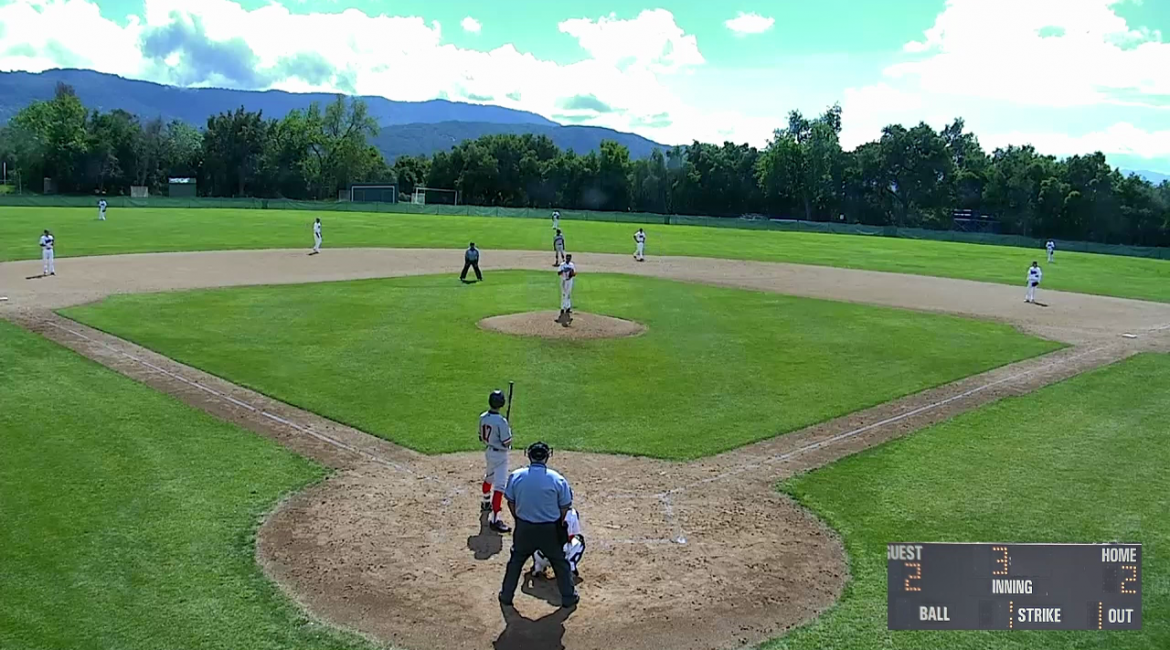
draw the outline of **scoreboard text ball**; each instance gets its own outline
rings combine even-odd
[[[1141,630],[1141,544],[892,543],[887,545],[888,599],[888,630]]]

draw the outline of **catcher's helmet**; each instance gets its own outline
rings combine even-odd
[[[527,448],[526,453],[527,458],[532,462],[537,463],[542,463],[547,461],[552,455],[552,450],[546,443],[538,441],[532,444]]]
[[[507,401],[503,392],[499,390],[494,390],[489,396],[489,406],[494,409],[498,409],[504,406]]]

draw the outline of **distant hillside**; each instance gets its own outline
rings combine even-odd
[[[530,124],[495,124],[480,122],[441,122],[432,124],[410,124],[385,127],[373,142],[388,160],[392,161],[400,156],[429,155],[439,151],[446,151],[463,141],[493,134],[525,134],[546,135],[562,150],[572,149],[578,153],[586,153],[599,148],[602,140],[614,140],[628,148],[632,158],[643,158],[649,156],[654,147],[664,151],[667,147],[640,136],[598,127],[582,126],[549,126]]]
[[[1135,174],[1148,180],[1153,184],[1158,185],[1166,181],[1170,181],[1170,174],[1165,174],[1157,172],[1141,170],[1120,170],[1125,175]]]
[[[88,70],[62,69],[40,73],[0,72],[0,123],[6,122],[10,117],[33,101],[51,99],[58,81],[70,84],[87,107],[104,111],[122,109],[146,119],[160,117],[166,120],[178,119],[197,127],[204,127],[209,116],[243,106],[252,111],[261,110],[266,117],[280,118],[292,110],[307,108],[313,101],[325,103],[333,101],[335,95],[320,93],[310,94],[269,91],[260,92],[209,88],[182,88],[129,79]],[[666,148],[640,136],[597,127],[560,125],[537,114],[502,107],[437,100],[418,102],[401,102],[367,95],[364,99],[383,131],[373,142],[391,162],[399,156],[426,154],[449,150],[455,144],[489,134],[512,133],[546,134],[562,149],[573,149],[580,153],[596,150],[603,139],[615,140],[627,147],[634,158],[647,157],[654,147]]]
[[[52,99],[57,82],[63,82],[73,86],[81,100],[87,107],[104,111],[122,109],[146,119],[161,117],[165,120],[177,119],[196,126],[204,126],[209,116],[243,106],[252,111],[261,110],[266,117],[282,117],[292,110],[306,108],[314,101],[324,103],[333,101],[335,95],[323,93],[294,93],[272,90],[263,92],[206,88],[182,88],[129,79],[88,70],[58,69],[40,73],[0,72],[0,123],[6,122],[10,117],[33,101]],[[507,124],[529,124],[557,126],[555,122],[533,113],[495,106],[436,100],[417,102],[392,101],[381,97],[364,96],[373,117],[382,125],[467,121]]]

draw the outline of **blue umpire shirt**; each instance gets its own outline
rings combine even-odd
[[[479,259],[479,250],[475,248],[469,248],[465,254],[465,260],[468,262],[477,262]]]
[[[533,463],[529,466],[515,470],[509,477],[504,494],[507,500],[515,504],[516,517],[526,522],[535,524],[559,522],[561,508],[569,508],[572,504],[572,492],[567,480],[555,470],[548,469],[545,464]]]

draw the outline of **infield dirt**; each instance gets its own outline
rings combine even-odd
[[[296,283],[451,272],[459,268],[461,251],[329,250],[310,258],[301,251],[279,251],[159,254],[58,260],[58,277],[25,281],[39,269],[37,261],[0,264],[0,285],[11,300],[0,305],[1,315],[157,389],[265,436],[339,470],[331,479],[283,502],[261,526],[257,560],[288,594],[318,619],[408,648],[731,648],[759,642],[811,618],[837,600],[849,575],[841,544],[830,530],[772,488],[774,482],[1000,398],[1020,394],[1146,350],[1166,351],[1170,305],[1042,291],[1047,308],[1023,304],[1022,288],[925,277],[777,264],[689,258],[662,258],[635,265],[626,255],[575,255],[585,283],[590,272],[616,272],[970,316],[1011,323],[1025,331],[1069,343],[1070,347],[704,460],[688,463],[567,452],[556,454],[552,463],[572,479],[588,542],[580,584],[582,603],[575,611],[557,610],[555,589],[546,580],[524,585],[515,612],[501,610],[495,600],[509,539],[486,530],[478,511],[481,459],[476,453],[426,457],[265,397],[51,313],[50,309],[97,300],[114,293],[260,284]],[[546,256],[538,252],[485,252],[486,281],[494,268],[548,269]]]

